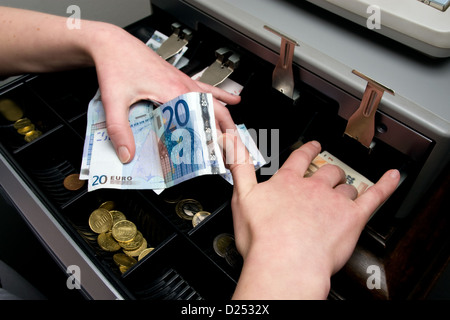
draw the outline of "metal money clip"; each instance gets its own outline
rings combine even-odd
[[[157,51],[157,54],[161,56],[163,59],[167,60],[169,59],[181,51],[188,43],[192,38],[192,31],[186,28],[182,30],[180,23],[175,22],[171,25],[173,32],[172,34],[166,41],[165,40]]]
[[[209,84],[213,86],[217,86],[230,76],[239,65],[240,59],[240,55],[234,52],[227,48],[220,48],[215,51],[216,59],[203,73],[199,80],[200,81]]]
[[[369,149],[375,134],[375,115],[384,92],[387,92],[393,95],[395,94],[393,90],[383,85],[361,73],[353,69],[352,73],[360,77],[368,82],[362,99],[359,107],[349,119],[346,127],[345,134],[358,141]]]
[[[294,79],[292,66],[295,47],[299,45],[298,42],[268,26],[266,25],[263,27],[281,38],[280,55],[278,62],[273,72],[272,79],[272,86],[277,90],[292,99],[294,96]]]

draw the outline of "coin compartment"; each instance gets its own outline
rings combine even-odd
[[[35,130],[39,131],[43,134],[41,136],[31,141],[27,141],[24,134],[20,134],[14,126],[15,121],[10,121],[0,113],[0,140],[4,146],[8,148],[11,151],[17,151],[43,138],[45,135],[61,125],[61,121],[45,103],[42,99],[29,89],[23,82],[20,82],[12,87],[0,92],[0,100],[4,99],[8,99],[14,102],[17,107],[22,111],[22,115],[19,119],[28,118],[30,121],[30,125],[34,126]]]
[[[166,242],[160,250],[156,250],[152,256],[145,257],[138,267],[134,268],[125,274],[123,279],[124,283],[135,296],[137,299],[174,299],[181,291],[185,290],[189,292],[195,291],[196,294],[190,297],[196,299],[229,299],[233,292],[236,284],[235,280],[231,278],[225,273],[187,237],[183,234],[179,234],[170,241]],[[172,276],[170,284],[166,274],[170,274]],[[214,286],[210,285],[214,282]]]
[[[182,219],[177,213],[176,208],[178,202],[184,199],[194,199],[200,203],[204,211],[208,211],[212,216],[222,208],[230,200],[232,193],[232,187],[229,182],[225,181],[222,177],[214,175],[205,175],[181,183],[165,190],[161,194],[157,195],[153,190],[143,190],[142,192],[145,198],[158,208],[158,209],[176,229],[183,233],[188,233],[194,228],[191,220]]]
[[[31,145],[16,152],[14,157],[17,162],[22,168],[24,173],[26,173],[36,189],[43,193],[52,204],[58,207],[63,205],[82,192],[86,190],[86,186],[74,191],[66,189],[63,183],[65,178],[70,175],[78,173],[81,162],[81,156],[80,151],[83,147],[83,143],[80,137],[74,134],[72,130],[64,126],[60,126],[53,131],[48,133],[43,139],[40,139]]]
[[[114,202],[114,209],[122,212],[126,217],[126,219],[134,223],[147,241],[147,247],[152,247],[156,250],[175,235],[176,231],[161,215],[155,207],[153,206],[136,191],[102,189],[84,194],[68,205],[62,210],[62,214],[67,224],[76,232],[82,246],[97,258],[97,262],[104,267],[106,272],[114,274],[116,280],[120,281],[122,274],[113,260],[113,255],[117,253],[124,253],[121,249],[115,252],[108,252],[102,249],[98,244],[97,239],[98,235],[89,228],[89,217],[93,211],[97,209],[104,203],[110,201]],[[139,263],[134,267],[139,268]]]
[[[241,271],[243,260],[236,248],[234,240],[231,242],[229,248],[223,252],[217,252],[215,248],[215,242],[222,236],[232,236],[234,239],[234,231],[231,206],[227,205],[219,212],[205,225],[200,225],[192,230],[189,235],[191,240],[199,247],[202,252],[206,255],[226,274],[237,282]],[[222,255],[226,252],[225,256]]]
[[[61,73],[43,74],[31,79],[26,83],[28,87],[45,101],[53,111],[66,121],[70,122],[81,115],[85,115],[90,101],[95,95],[98,88],[97,76],[94,68],[87,68],[78,70],[62,72]],[[84,129],[83,136],[85,131]]]

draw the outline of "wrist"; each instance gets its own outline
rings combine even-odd
[[[269,244],[258,247],[251,247],[248,252],[244,260],[244,264],[239,282],[235,292],[234,299],[278,299],[313,300],[326,299],[330,289],[330,282],[331,272],[321,263],[321,259],[312,258],[308,253],[303,253],[299,250],[295,252],[298,246],[285,246],[282,248],[273,247]]]

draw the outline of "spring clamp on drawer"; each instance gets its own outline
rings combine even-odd
[[[240,55],[236,53],[225,47],[215,50],[216,59],[203,73],[199,80],[199,81],[215,86],[219,85],[221,83],[231,75],[239,65],[240,59]]]
[[[272,79],[272,87],[292,99],[293,99],[294,95],[294,84],[293,67],[293,59],[295,47],[299,45],[297,41],[296,41],[276,30],[266,25],[265,24],[264,28],[269,31],[280,37],[281,37],[280,56],[278,61],[273,72]]]
[[[375,115],[384,92],[387,92],[393,95],[395,94],[393,90],[385,86],[361,73],[353,69],[352,73],[367,81],[367,85],[359,107],[349,119],[346,127],[345,134],[358,141],[369,149],[375,133]]]
[[[186,28],[182,29],[180,23],[175,22],[171,25],[173,32],[171,36],[165,41],[157,51],[157,54],[161,56],[165,60],[169,59],[181,51],[188,43],[192,38],[192,31]]]

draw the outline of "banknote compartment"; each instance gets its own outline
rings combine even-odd
[[[8,106],[13,105],[13,107],[2,107],[4,110],[0,115],[0,128],[1,132],[0,137],[2,144],[11,151],[17,151],[28,146],[45,137],[50,132],[61,125],[61,121],[46,104],[40,97],[34,94],[22,81],[13,87],[0,92],[0,98],[3,102],[8,101]],[[29,119],[28,124],[24,129],[29,129],[29,133],[34,132],[39,134],[35,136],[26,136],[25,132],[19,134],[19,129],[15,128],[14,124],[25,119]],[[16,111],[13,115],[7,116],[12,108]]]
[[[188,238],[184,235],[178,235],[165,244],[163,248],[155,252],[152,256],[146,257],[142,260],[139,266],[124,274],[123,281],[137,299],[175,299],[184,293],[190,293],[189,299],[229,299],[233,293],[236,283],[225,273]]]

